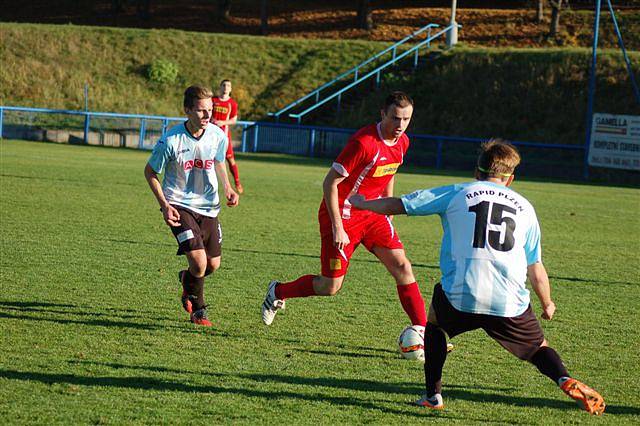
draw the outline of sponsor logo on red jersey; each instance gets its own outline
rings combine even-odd
[[[187,171],[192,169],[193,168],[209,170],[213,167],[214,163],[214,159],[201,160],[203,159],[196,159],[194,160],[189,160],[184,163],[184,170]]]

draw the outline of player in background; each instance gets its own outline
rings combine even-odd
[[[219,88],[219,95],[213,98],[213,115],[211,120],[214,124],[222,129],[225,133],[229,142],[227,147],[226,158],[229,168],[234,180],[236,190],[240,195],[244,192],[240,179],[238,167],[236,163],[232,144],[232,140],[230,130],[230,126],[237,122],[238,108],[236,101],[230,96],[232,89],[232,85],[230,80],[226,79],[221,81]]]
[[[394,278],[401,304],[413,324],[423,333],[426,322],[425,305],[409,261],[389,216],[353,209],[347,198],[354,194],[362,194],[369,198],[388,197],[393,195],[395,174],[402,163],[409,145],[409,140],[405,133],[413,114],[413,102],[409,96],[401,92],[394,92],[387,97],[381,111],[381,121],[362,128],[351,137],[325,177],[323,185],[323,196],[318,215],[321,239],[321,275],[304,275],[293,281],[282,283],[271,280],[262,308],[262,319],[265,324],[271,324],[278,310],[283,307],[287,299],[312,296],[335,296],[341,288],[353,253],[361,243],[381,261]]]
[[[366,199],[360,194],[349,199],[354,207],[381,214],[440,215],[444,232],[440,254],[441,282],[435,287],[428,315],[428,323],[425,335],[425,367],[426,393],[416,404],[435,409],[444,408],[441,392],[441,376],[446,357],[446,334],[451,338],[462,333],[481,328],[507,350],[519,358],[533,364],[589,413],[599,415],[605,410],[604,400],[596,391],[571,377],[557,352],[549,346],[530,304],[530,296],[525,284],[528,277],[542,307],[542,319],[551,320],[557,308],[552,300],[549,279],[541,258],[540,229],[534,208],[524,197],[509,188],[514,178],[514,170],[520,162],[520,155],[514,146],[502,140],[492,140],[482,145],[475,174],[477,181],[417,191],[399,198]]]
[[[169,226],[178,243],[178,255],[186,255],[188,268],[178,273],[183,289],[181,300],[183,307],[190,315],[191,322],[205,326],[212,326],[207,316],[204,295],[204,278],[219,268],[221,260],[222,231],[217,217],[220,211],[218,178],[222,184],[228,207],[238,205],[239,196],[231,187],[226,173],[225,156],[228,142],[223,130],[210,123],[213,108],[210,89],[198,86],[190,86],[184,93],[184,109],[188,120],[171,128],[156,144],[145,168],[144,175],[160,206],[165,223]],[[159,183],[158,175],[164,171],[163,185]]]

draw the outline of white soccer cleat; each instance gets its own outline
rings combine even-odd
[[[275,291],[276,286],[280,283],[276,280],[272,280],[269,284],[267,293],[264,300],[262,307],[262,320],[265,325],[270,325],[273,321],[279,309],[284,309],[285,305],[285,301],[276,298]]]

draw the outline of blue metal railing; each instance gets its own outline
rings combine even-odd
[[[273,152],[316,157],[334,157],[340,152],[355,129],[279,123],[242,121],[237,124],[242,128],[241,145],[241,152]],[[170,122],[183,122],[185,117],[170,117],[150,115],[124,114],[33,108],[0,106],[0,138],[6,137],[2,126],[11,119],[6,112],[23,112],[35,114],[62,114],[84,117],[84,123],[73,124],[73,129],[83,129],[84,134],[82,139],[84,143],[95,143],[95,140],[89,141],[89,131],[94,136],[97,132],[91,130],[91,120],[100,117],[120,119],[124,118],[140,120],[137,130],[140,134],[136,136],[138,142],[129,147],[141,149],[151,149],[161,134],[165,133]],[[411,155],[407,159],[410,164],[435,167],[437,169],[448,167],[456,169],[469,169],[469,155],[475,162],[476,154],[474,145],[478,145],[487,139],[419,134],[409,134],[412,141]],[[567,174],[573,173],[575,177],[580,177],[582,167],[588,167],[583,153],[588,149],[587,145],[554,144],[525,141],[512,141],[513,144],[524,149],[576,152],[578,156],[573,156],[575,164],[571,166],[563,160],[563,168],[574,167]],[[100,130],[106,133],[129,132],[128,124],[112,123],[109,128]],[[34,124],[33,120],[12,126],[29,130],[46,128],[46,125]],[[25,132],[25,136],[11,136],[20,139],[51,140],[46,138],[40,138],[32,132]],[[151,130],[153,121],[162,126]],[[145,136],[148,132],[152,132],[145,142]],[[113,146],[130,146],[121,144]]]
[[[89,141],[92,118],[131,119],[139,120],[139,126],[138,149],[144,149],[144,141],[147,135],[147,128],[148,121],[156,121],[161,123],[161,134],[163,137],[168,128],[170,122],[180,122],[185,121],[185,117],[172,117],[152,115],[112,113],[54,109],[37,108],[4,106],[0,106],[0,138],[3,138],[3,128],[5,115],[5,111],[25,112],[30,113],[57,114],[84,117],[83,132],[83,140],[86,145]],[[242,127],[242,148],[244,152],[246,145],[245,129],[254,125],[254,122],[248,121],[238,121],[236,125]]]
[[[343,93],[371,78],[374,74],[376,77],[376,85],[379,85],[381,73],[384,69],[394,64],[412,53],[414,54],[414,67],[416,67],[420,48],[426,45],[428,46],[434,40],[451,30],[454,25],[449,25],[447,27],[417,44],[399,55],[396,55],[390,60],[364,75],[346,86],[301,112],[296,114],[289,114],[289,117],[295,118],[299,124],[303,117],[310,112],[318,108],[333,99],[337,99],[339,105]],[[459,27],[461,25],[455,25]]]
[[[277,122],[281,115],[294,107],[315,96],[315,102],[319,102],[321,91],[330,87],[352,74],[354,81],[358,80],[360,70],[365,66],[389,52],[392,51],[392,59],[395,59],[397,54],[397,48],[408,41],[427,31],[427,39],[430,39],[431,29],[439,27],[439,24],[428,24],[399,41],[359,64],[353,68],[343,73],[304,96],[291,103],[274,113],[268,113],[269,116],[274,116]]]

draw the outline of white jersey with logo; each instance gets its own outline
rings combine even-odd
[[[200,138],[196,139],[188,131],[185,122],[171,128],[158,142],[155,146],[148,162],[152,169],[158,174],[165,170],[162,188],[165,197],[170,204],[180,206],[205,216],[216,217],[220,210],[220,204],[218,192],[218,182],[215,170],[215,162],[224,163],[228,141],[224,132],[218,127],[209,123]]]
[[[524,197],[505,186],[485,181],[474,182],[417,191],[401,198],[408,215],[440,215],[444,232],[440,255],[441,283],[449,302],[457,309],[464,312],[510,317],[522,314],[527,308],[530,302],[529,292],[526,288],[527,266],[541,261],[540,230],[534,209]]]

